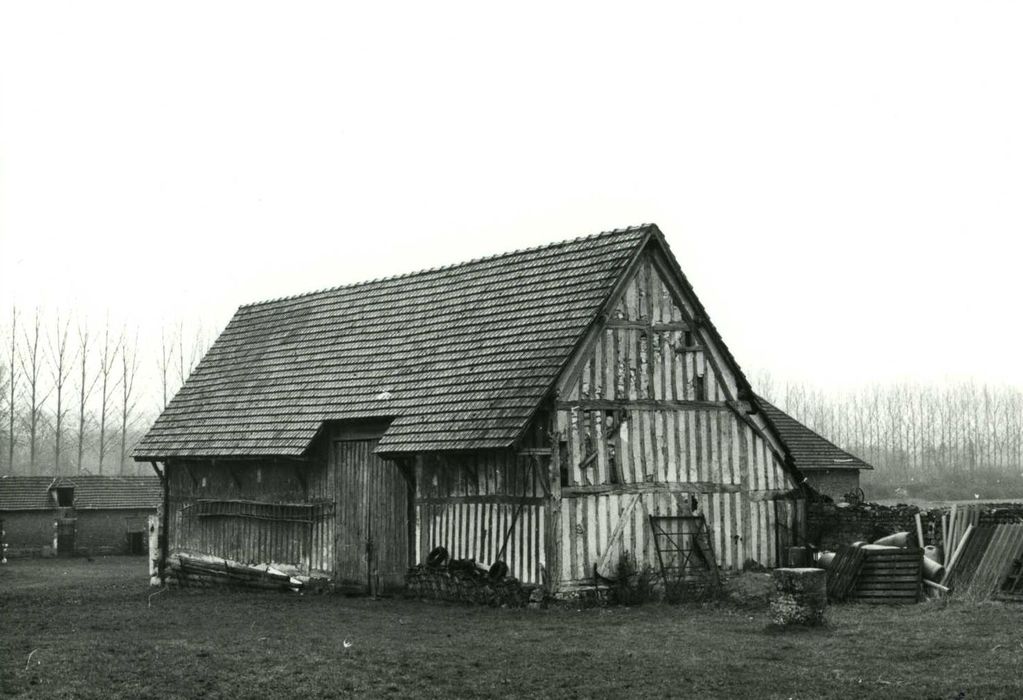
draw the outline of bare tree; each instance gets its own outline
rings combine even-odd
[[[160,374],[162,403],[160,408],[166,408],[169,400],[170,388],[170,379],[172,358],[177,340],[177,334],[175,333],[168,336],[166,328],[161,328],[161,339],[160,354],[157,361]]]
[[[129,431],[135,420],[134,412],[136,401],[134,392],[138,363],[137,351],[138,345],[137,329],[129,343],[126,332],[122,332],[121,341],[120,363],[121,371],[120,383],[121,389],[121,429],[120,452],[120,469],[121,473],[125,472],[127,456]]]
[[[78,394],[78,426],[76,470],[80,475],[83,471],[83,466],[88,418],[87,405],[94,391],[100,375],[99,371],[90,371],[90,353],[91,347],[88,327],[80,323],[77,330],[78,336],[78,347],[79,373],[77,386]]]
[[[0,365],[0,422],[6,423],[8,414],[13,413],[13,406],[7,402],[7,388],[10,381],[6,366]],[[1,446],[8,437],[5,433],[0,440]]]
[[[55,318],[53,333],[48,339],[49,360],[51,372],[52,388],[55,395],[56,406],[54,414],[54,468],[56,473],[62,473],[62,452],[64,432],[64,422],[69,410],[65,397],[65,387],[70,377],[74,361],[73,350],[69,345],[68,340],[70,324],[70,318],[62,320],[59,310]]]
[[[118,383],[114,371],[115,365],[120,347],[120,340],[111,342],[109,316],[105,322],[103,341],[98,369],[100,386],[99,436],[98,455],[98,473],[102,475],[104,460],[109,449],[108,436],[108,425],[115,392]]]
[[[183,385],[206,350],[206,341],[201,322],[196,328],[186,348],[184,326],[179,322],[176,335],[177,345],[177,352],[176,363],[178,386]]]
[[[28,403],[28,410],[25,418],[29,434],[29,469],[31,474],[36,474],[39,431],[42,417],[42,407],[46,398],[41,383],[43,362],[41,342],[41,321],[39,309],[37,307],[32,325],[24,333],[24,342],[20,356],[20,365],[27,381]]]
[[[17,325],[18,315],[17,308],[12,306],[10,331],[9,355],[6,359],[7,374],[6,385],[6,391],[8,412],[7,419],[7,467],[13,475],[15,466],[14,460],[16,440],[15,427],[17,384],[18,377],[17,370]]]

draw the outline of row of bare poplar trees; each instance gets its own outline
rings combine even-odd
[[[963,482],[973,479],[981,490],[986,484],[982,482],[991,476],[1000,481],[1023,481],[1023,391],[1013,386],[994,386],[968,382],[950,382],[937,385],[908,383],[878,384],[844,392],[827,392],[804,384],[775,382],[767,372],[754,376],[754,383],[760,394],[835,443],[859,456],[876,467],[878,473],[872,477],[908,484],[924,480],[945,479]]]
[[[161,332],[159,348],[151,349],[141,345],[137,328],[112,324],[108,318],[98,326],[85,317],[59,311],[47,312],[36,308],[28,312],[12,307],[0,327],[0,474],[45,475],[86,473],[99,474],[132,474],[140,471],[129,455],[135,444],[190,373],[209,344],[200,326],[188,335],[182,323]]]

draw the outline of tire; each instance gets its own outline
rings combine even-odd
[[[431,568],[440,568],[447,562],[449,555],[448,551],[442,546],[438,546],[429,553],[426,559],[426,565]]]
[[[504,561],[498,560],[492,564],[489,570],[489,576],[492,581],[498,581],[502,579],[507,575],[509,570],[507,565]]]

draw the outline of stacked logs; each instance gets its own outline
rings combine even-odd
[[[455,560],[446,565],[433,567],[421,564],[410,568],[405,577],[407,596],[415,598],[441,600],[491,606],[524,607],[530,604],[531,595],[535,586],[526,586],[513,577],[496,577],[470,560]]]

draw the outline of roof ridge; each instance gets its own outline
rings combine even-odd
[[[239,309],[254,307],[347,289],[355,288],[372,284],[408,278],[429,273],[455,269],[487,261],[555,248],[574,243],[636,232],[646,229],[656,228],[656,224],[649,223],[635,225],[567,239],[555,242],[483,256],[455,263],[416,270],[404,273],[350,283],[242,304]]]

